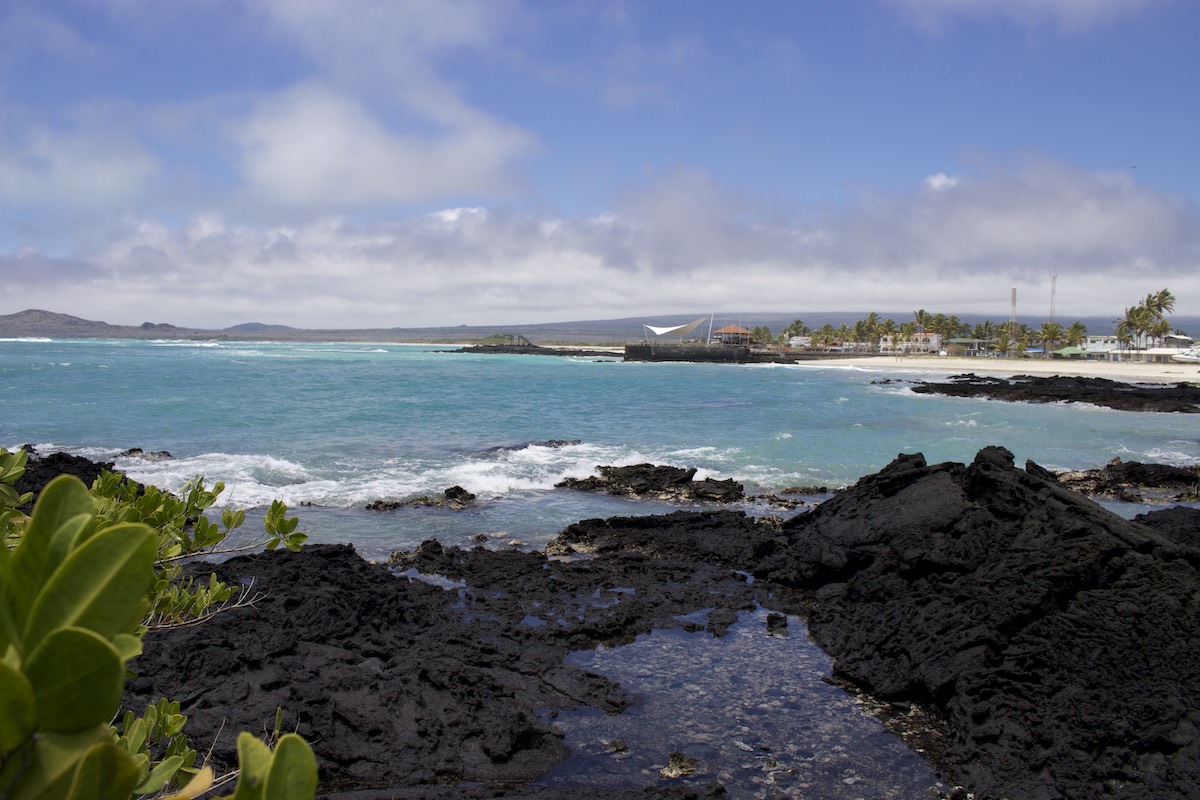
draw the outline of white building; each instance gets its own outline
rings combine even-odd
[[[906,338],[899,335],[889,335],[881,337],[880,346],[880,353],[939,353],[942,349],[942,338],[940,334],[931,332],[917,333],[912,337]]]

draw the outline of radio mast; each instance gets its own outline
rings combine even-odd
[[[1016,307],[1017,309],[1017,290],[1014,285],[1011,289],[1011,301],[1009,327],[1009,353],[1013,352],[1016,348],[1017,334]]]
[[[1057,277],[1056,273],[1051,273],[1051,280],[1050,306],[1049,321],[1054,323],[1056,320],[1056,309],[1055,305],[1056,291],[1056,283]]]

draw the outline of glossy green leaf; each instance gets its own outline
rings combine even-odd
[[[25,635],[25,647],[32,650],[52,630],[61,627],[85,627],[110,640],[119,633],[126,632],[135,625],[141,613],[146,593],[153,581],[154,539],[149,528],[140,524],[123,524],[101,531],[75,550],[50,578],[34,602]]]
[[[240,771],[232,800],[263,800],[263,786],[271,768],[272,754],[270,748],[258,738],[247,732],[243,732],[238,735],[237,743],[239,766]]]
[[[314,754],[308,744],[297,734],[285,734],[280,739],[275,749],[269,773],[263,787],[263,800],[313,800],[317,787],[317,766]]]
[[[153,794],[162,789],[175,775],[183,764],[184,760],[182,756],[175,755],[165,758],[153,768],[143,782],[136,786],[135,793],[140,795]]]
[[[76,770],[66,800],[128,800],[138,782],[139,772],[128,754],[113,742],[101,742],[93,746],[85,753]]]
[[[11,592],[19,617],[27,615],[37,592],[57,567],[63,555],[60,551],[58,561],[51,558],[51,547],[62,542],[61,536],[57,541],[55,535],[66,522],[82,515],[91,516],[94,510],[94,504],[81,480],[72,476],[62,475],[49,482],[40,495],[20,544],[13,554],[10,565]]]
[[[91,730],[68,734],[41,731],[29,751],[27,764],[17,765],[23,767],[20,779],[10,790],[5,800],[47,800],[67,797],[73,778],[83,756],[94,745],[111,741],[103,727],[97,727]]]
[[[19,671],[0,660],[0,757],[11,752],[27,740],[34,730],[36,719],[36,705],[32,687],[26,677]]]
[[[38,729],[45,731],[74,732],[107,723],[119,709],[124,683],[124,664],[116,648],[102,636],[84,628],[60,628],[51,632],[29,658],[26,668],[37,708]]]

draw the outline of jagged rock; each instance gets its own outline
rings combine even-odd
[[[568,753],[542,713],[585,705],[616,714],[631,701],[612,681],[564,664],[570,650],[627,642],[655,627],[680,627],[679,618],[709,607],[713,632],[755,606],[754,593],[744,576],[719,566],[625,554],[584,561],[550,560],[542,553],[453,548],[430,540],[411,553],[394,555],[389,569],[364,562],[349,546],[314,545],[298,553],[272,552],[205,566],[236,586],[251,580],[262,596],[255,606],[224,613],[200,627],[157,632],[132,667],[139,674],[126,693],[130,709],[164,694],[182,700],[192,741],[216,742],[214,757],[219,764],[232,764],[237,730],[257,731],[273,724],[276,707],[284,707],[287,726],[309,739],[319,760],[322,791],[388,787],[359,797],[489,797],[507,793],[478,787],[524,785],[542,776]],[[518,796],[534,798],[622,797],[604,790],[530,790]],[[636,791],[636,797],[724,796],[718,786],[701,795]],[[441,576],[441,585],[396,576],[393,571]],[[553,620],[555,624],[529,625],[531,618]],[[443,589],[446,579],[464,588]]]
[[[1058,472],[1057,478],[1062,484],[1079,492],[1093,496],[1125,500],[1133,502],[1167,502],[1175,500],[1189,491],[1194,492],[1200,484],[1200,464],[1185,468],[1171,465],[1126,461],[1116,458],[1100,469]]]
[[[1137,515],[1133,520],[1154,529],[1180,543],[1200,546],[1200,508],[1176,506],[1171,508]]]
[[[928,705],[945,721],[950,738],[940,763],[946,776],[969,787],[978,798],[1020,797],[1031,800],[1071,797],[1191,798],[1200,780],[1200,675],[1191,667],[1200,661],[1200,550],[1114,514],[1051,480],[1015,468],[1007,450],[985,447],[971,464],[927,464],[921,455],[906,455],[810,512],[782,524],[789,542],[754,568],[757,577],[808,590],[816,600],[809,621],[811,635],[834,659],[836,674],[880,697]]]
[[[1184,383],[1161,385],[1129,384],[1102,378],[1063,376],[1036,376],[1020,375],[1009,378],[984,377],[969,373],[950,377],[946,382],[923,382],[912,387],[913,392],[962,397],[978,397],[1009,401],[1086,403],[1120,410],[1191,413],[1200,412],[1200,386]]]
[[[736,502],[745,498],[744,487],[731,479],[718,481],[713,479],[695,480],[696,469],[646,464],[627,466],[598,466],[599,475],[580,479],[568,478],[558,483],[555,487],[601,492],[644,499],[651,498],[677,502]]]
[[[90,486],[100,475],[102,471],[113,471],[114,465],[110,462],[94,462],[86,458],[59,452],[43,456],[37,454],[35,449],[27,445],[23,448],[30,452],[24,474],[13,485],[18,494],[30,492],[34,495],[26,511],[31,510],[46,483],[61,474],[71,474],[81,479],[85,485]]]
[[[445,490],[441,496],[434,495],[422,496],[401,501],[394,501],[376,500],[366,506],[366,510],[384,511],[406,508],[429,507],[438,507],[456,511],[465,509],[474,502],[476,496],[461,487],[456,485]]]

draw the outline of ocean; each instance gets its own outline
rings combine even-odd
[[[659,464],[696,468],[699,476],[742,481],[750,493],[773,493],[797,486],[838,488],[880,469],[901,453],[923,452],[929,461],[970,461],[984,445],[1001,445],[1050,469],[1097,467],[1115,457],[1180,464],[1200,463],[1200,425],[1183,415],[1123,412],[1075,405],[1019,404],[913,394],[907,383],[925,377],[901,361],[885,373],[849,367],[623,363],[618,359],[455,353],[449,347],[375,344],[0,339],[0,444],[109,460],[136,480],[177,491],[195,475],[226,484],[220,504],[259,511],[277,497],[289,504],[313,542],[352,542],[366,558],[379,559],[429,538],[470,545],[482,533],[493,548],[540,547],[566,525],[587,518],[666,513],[681,506],[555,489],[557,481],[592,474],[598,465]],[[739,621],[728,638],[658,630],[629,645],[573,654],[574,662],[619,680],[643,704],[613,718],[584,709],[559,714],[555,722],[575,754],[545,781],[551,785],[638,786],[656,781],[667,741],[704,763],[703,780],[720,779],[734,797],[774,797],[780,791],[814,798],[917,797],[938,780],[926,764],[829,682],[830,661],[806,636],[802,619],[789,620],[790,639],[765,638],[762,608]],[[462,512],[431,507],[369,512],[366,504],[437,494],[456,484],[477,495],[477,503]],[[602,743],[616,738],[628,744],[628,754],[612,755]],[[1115,502],[1109,506],[1128,517],[1144,508]],[[757,503],[750,513],[776,513]]]
[[[734,478],[752,493],[770,493],[796,486],[837,488],[879,469],[900,453],[923,452],[929,461],[970,461],[982,446],[997,444],[1051,469],[1097,467],[1114,457],[1179,464],[1200,463],[1200,427],[1180,415],[1122,412],[1075,405],[1033,405],[913,394],[905,382],[923,377],[902,362],[886,374],[851,367],[626,363],[613,359],[455,353],[450,347],[380,344],[0,339],[0,446],[34,445],[43,453],[62,451],[110,461],[139,481],[178,491],[193,475],[226,484],[220,504],[254,510],[280,498],[290,506],[314,541],[351,541],[367,558],[381,558],[430,538],[462,544],[481,532],[501,546],[539,547],[572,521],[598,517],[668,512],[677,506],[554,489],[559,480],[593,474],[597,466],[650,463],[697,468],[699,477]],[[456,484],[478,496],[474,508],[457,512],[434,508],[367,511],[367,503],[438,494]],[[131,448],[173,457],[121,456]]]

